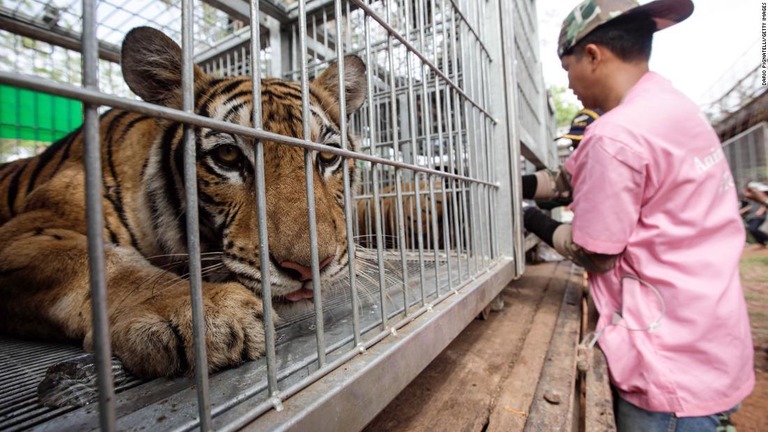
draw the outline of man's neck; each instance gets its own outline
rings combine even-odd
[[[612,69],[608,75],[608,92],[601,108],[606,112],[621,104],[625,97],[640,79],[649,71],[648,65],[647,61],[629,63],[619,61],[614,64]]]

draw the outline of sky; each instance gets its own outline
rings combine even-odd
[[[761,56],[761,3],[765,0],[694,0],[694,11],[691,17],[681,23],[656,33],[651,56],[650,69],[670,79],[674,85],[697,103],[703,105],[716,99],[759,63]],[[562,69],[556,53],[556,46],[562,20],[581,0],[547,0],[537,2],[540,40],[540,52],[543,64],[545,83],[549,86],[556,85],[568,87],[567,75]],[[641,5],[650,2],[641,0]],[[579,104],[574,96],[574,103]]]

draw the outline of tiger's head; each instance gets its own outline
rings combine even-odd
[[[269,261],[273,297],[288,302],[305,302],[312,297],[311,250],[304,149],[271,141],[263,141],[264,166],[255,164],[255,139],[195,126],[194,130],[201,244],[202,251],[220,257],[220,268],[208,276],[209,280],[236,280],[260,294],[263,276],[260,271],[261,259]],[[186,239],[183,173],[183,124],[157,119],[161,132],[151,148],[142,176],[146,216],[153,226],[152,232],[160,249],[167,254],[186,254]],[[160,31],[144,27],[133,30],[126,35],[122,49],[122,68],[125,79],[130,88],[145,101],[173,108],[181,108],[181,48]],[[310,152],[312,168],[320,275],[323,286],[344,272],[349,263],[344,206],[343,163],[347,163],[354,183],[354,162],[330,153]],[[194,66],[195,113],[212,118],[251,127],[253,103],[250,77],[216,78]],[[332,64],[309,84],[311,140],[332,147],[341,147],[338,64]],[[271,78],[261,82],[263,129],[283,135],[304,139],[300,83]],[[366,81],[364,63],[355,55],[344,57],[345,108],[348,115],[358,110],[365,100]],[[260,256],[254,167],[265,171],[269,257]],[[347,141],[352,149],[357,149],[356,139],[349,134]]]

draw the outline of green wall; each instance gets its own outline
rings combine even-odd
[[[82,102],[62,97],[0,84],[0,139],[25,140],[40,142],[53,142],[62,137],[82,124]]]

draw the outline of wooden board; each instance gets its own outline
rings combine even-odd
[[[505,288],[502,293],[506,306],[501,312],[493,313],[487,321],[476,320],[439,356],[378,416],[366,427],[366,431],[432,431],[439,430],[462,431],[506,431],[523,430],[543,371],[551,367],[544,364],[560,357],[549,354],[550,344],[564,304],[568,305],[568,316],[572,315],[565,294],[569,286],[579,288],[581,283],[580,274],[572,272],[569,261],[528,266],[525,275]],[[576,328],[578,329],[581,309],[579,300],[577,308]],[[572,369],[575,360],[571,357],[568,361]]]

